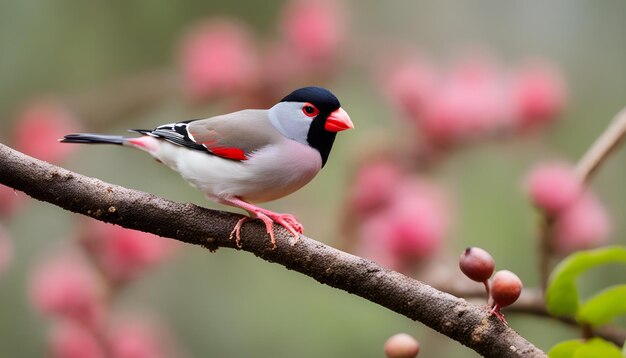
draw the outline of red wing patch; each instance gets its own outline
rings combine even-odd
[[[213,147],[208,149],[214,154],[221,157],[230,159],[239,160],[246,160],[248,159],[244,151],[238,148],[227,148],[217,147]]]
[[[230,159],[243,161],[248,159],[244,151],[238,148],[213,147],[207,147],[208,150],[215,155],[225,158]]]

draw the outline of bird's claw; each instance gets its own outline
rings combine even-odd
[[[241,228],[243,224],[244,223],[250,219],[249,217],[242,217],[236,224],[234,228],[231,232],[229,238],[229,240],[233,240],[233,236],[235,238],[235,242],[237,247],[240,248],[242,247],[240,242],[241,240],[240,234],[241,232]]]
[[[303,227],[293,215],[289,214],[278,214],[283,221],[282,225],[286,227],[289,231],[293,233],[287,225],[289,226],[299,234],[303,234]]]
[[[296,244],[299,240],[299,236],[303,231],[303,227],[292,214],[277,214],[271,218],[273,218],[275,222],[282,226],[290,232],[294,237],[289,241],[292,246]]]
[[[280,214],[266,215],[265,213],[257,212],[253,214],[264,223],[266,228],[266,232],[269,234],[272,246],[272,250],[276,248],[276,241],[274,233],[273,224],[274,222],[282,226],[290,232],[293,236],[289,244],[294,245],[299,241],[299,236],[303,231],[303,227],[292,214]],[[241,249],[241,229],[243,224],[252,218],[248,217],[242,217],[236,224],[233,230],[231,231],[229,239],[231,240],[235,239],[236,246]]]

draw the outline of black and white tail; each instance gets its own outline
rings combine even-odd
[[[121,145],[125,144],[128,138],[127,137],[111,135],[92,134],[88,133],[82,133],[78,134],[71,134],[64,136],[64,138],[58,141],[65,143],[72,143],[95,144],[112,144]]]

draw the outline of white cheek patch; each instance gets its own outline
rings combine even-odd
[[[304,114],[302,110],[304,103],[296,102],[281,102],[272,107],[269,111],[269,116],[271,124],[282,134],[288,138],[303,144],[308,145],[307,138],[309,129],[311,125],[312,119]]]

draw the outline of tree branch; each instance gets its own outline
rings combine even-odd
[[[461,299],[435,289],[421,282],[380,266],[371,261],[343,252],[303,236],[295,246],[289,245],[289,234],[282,228],[277,228],[277,247],[272,249],[262,223],[252,222],[242,228],[242,248],[269,262],[274,262],[311,277],[322,283],[357,295],[407,317],[420,322],[488,357],[547,357],[544,353],[489,313],[481,306],[473,305]],[[219,247],[236,248],[229,235],[240,215],[207,209],[190,204],[180,204],[152,195],[110,184],[72,172],[32,158],[0,144],[0,182],[21,191],[35,198],[96,219],[129,228],[148,232],[215,250]]]

